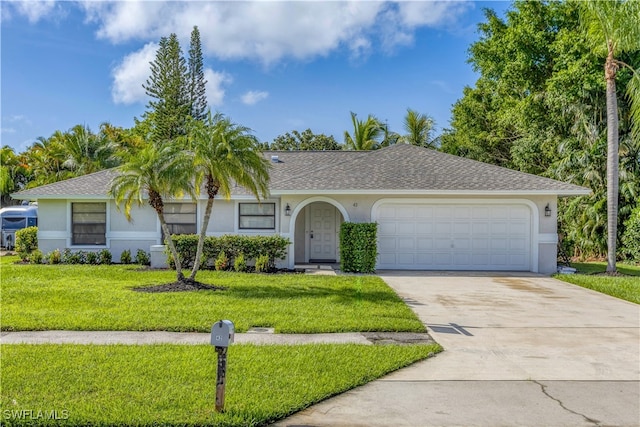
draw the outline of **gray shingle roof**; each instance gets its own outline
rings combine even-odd
[[[296,192],[304,194],[337,192],[342,193],[391,193],[396,192],[422,194],[451,192],[455,193],[550,194],[567,195],[588,194],[590,189],[546,178],[406,144],[397,144],[377,151],[268,151],[263,154],[269,161],[272,156],[278,156],[278,162],[271,162],[270,191],[274,195]],[[23,191],[13,194],[18,199],[76,197],[106,197],[110,182],[117,173],[116,168]],[[243,188],[235,187],[233,194],[247,194]]]

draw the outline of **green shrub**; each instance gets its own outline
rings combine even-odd
[[[222,251],[216,259],[215,262],[215,269],[219,271],[228,269],[229,263],[229,259],[224,251]]]
[[[74,252],[67,248],[62,255],[62,263],[67,264],[83,264],[86,260],[86,255],[82,251]]]
[[[270,271],[270,260],[269,256],[265,254],[266,255],[261,255],[257,257],[255,265],[255,271],[258,272],[266,272]]]
[[[235,257],[234,262],[234,270],[237,272],[245,272],[247,269],[247,265],[244,256],[244,254],[240,253]]]
[[[235,259],[239,254],[243,254],[245,261],[256,259],[259,255],[267,255],[269,259],[269,268],[274,269],[276,260],[282,259],[286,256],[289,240],[280,236],[255,236],[233,235],[224,235],[219,237],[207,236],[204,241],[202,266],[213,265],[215,268],[215,262],[223,251],[228,259]],[[198,235],[172,235],[172,239],[179,255],[182,267],[191,267],[195,259],[198,239]],[[168,264],[174,269],[174,265],[168,253]]]
[[[638,204],[631,214],[627,221],[625,223],[625,229],[621,239],[623,245],[622,252],[630,261],[640,262],[640,204]]]
[[[38,249],[35,250],[30,253],[29,258],[29,263],[32,264],[42,264],[43,260],[44,257],[42,252]]]
[[[340,246],[341,270],[345,272],[367,273],[371,273],[375,272],[377,252],[377,223],[359,223],[345,222],[341,224],[340,235]]]
[[[150,256],[147,252],[142,249],[138,249],[136,253],[135,259],[135,263],[141,265],[150,265]]]
[[[47,257],[48,263],[53,265],[55,264],[59,264],[61,261],[61,253],[59,249],[56,249],[51,252],[47,254]]]
[[[131,251],[127,249],[122,252],[120,258],[120,262],[123,264],[131,264],[132,260],[131,253]]]
[[[98,263],[101,264],[106,265],[110,265],[112,261],[112,256],[111,252],[107,249],[103,249],[98,252]]]
[[[86,253],[86,263],[89,264],[94,265],[98,264],[98,255],[96,252],[90,251]]]
[[[38,228],[34,226],[21,229],[16,231],[15,236],[16,239],[15,244],[15,250],[23,261],[28,260],[30,254],[38,248],[38,237],[37,239]]]

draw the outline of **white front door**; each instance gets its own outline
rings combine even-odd
[[[336,208],[331,204],[319,202],[308,205],[309,219],[309,234],[309,262],[336,262],[337,257],[336,232]]]

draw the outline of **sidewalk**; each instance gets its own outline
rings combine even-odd
[[[192,333],[157,331],[142,332],[138,331],[30,331],[8,332],[2,331],[0,335],[0,344],[97,344],[101,345],[112,344],[126,344],[131,345],[167,343],[172,344],[210,344],[210,333]],[[267,330],[244,333],[235,333],[234,344],[243,344],[248,343],[264,345],[293,345],[317,343],[342,344],[362,344],[367,345],[395,343],[428,343],[433,341],[427,333],[382,333],[378,332],[362,333],[332,333],[310,334],[275,334]]]

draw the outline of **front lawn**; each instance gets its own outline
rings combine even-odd
[[[187,425],[210,426],[258,426],[275,421],[326,398],[370,381],[442,350],[437,344],[398,346],[330,345],[270,346],[238,345],[229,348],[225,414],[214,413],[215,395],[216,355],[213,347],[184,345],[105,346],[83,345],[2,345],[2,390],[0,396],[0,413],[3,425]],[[47,421],[46,417],[59,418]]]
[[[3,257],[1,266],[2,330],[122,330],[141,331],[152,330],[209,332],[212,324],[219,319],[228,319],[234,322],[237,332],[242,332],[251,327],[272,327],[279,333],[306,333],[372,331],[426,331],[417,317],[380,278],[372,276],[313,276],[301,274],[277,274],[273,275],[203,271],[196,277],[203,283],[227,287],[225,291],[211,291],[156,293],[135,292],[131,288],[167,283],[175,280],[175,272],[169,271],[141,270],[139,266],[37,265],[18,265],[8,262],[15,257]]]
[[[638,304],[640,304],[640,266],[634,266],[622,264],[617,265],[618,272],[623,275],[617,276],[610,276],[599,274],[606,271],[606,263],[593,263],[572,263],[572,267],[577,268],[577,274],[559,274],[554,276],[555,278],[619,298]]]

